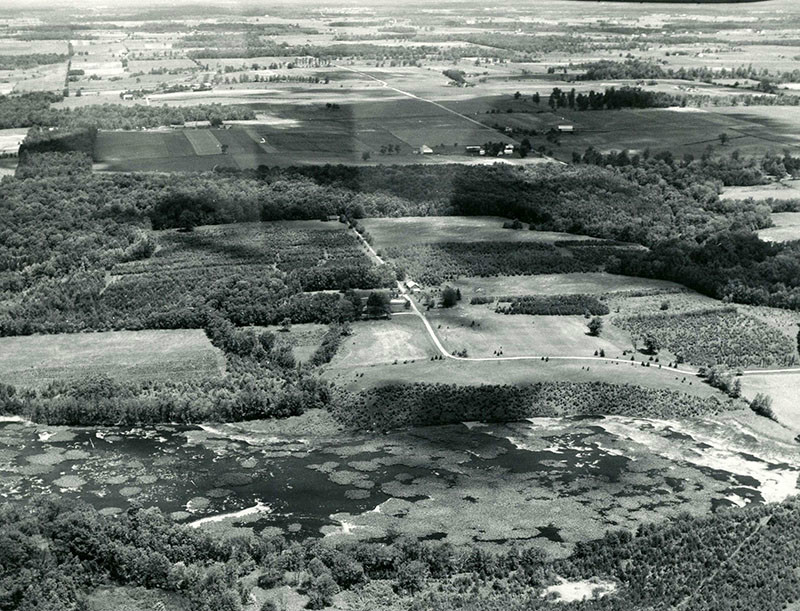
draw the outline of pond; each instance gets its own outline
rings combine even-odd
[[[758,439],[750,430],[714,420],[671,421],[615,417],[537,418],[512,424],[466,424],[412,429],[387,435],[334,434],[304,438],[253,433],[246,424],[191,427],[165,426],[147,429],[83,429],[10,422],[0,423],[0,493],[7,500],[24,501],[32,496],[51,493],[82,499],[108,514],[123,511],[133,503],[159,507],[178,521],[200,526],[268,528],[291,537],[321,536],[381,539],[391,532],[405,532],[424,539],[466,543],[502,544],[516,539],[541,546],[556,556],[569,553],[576,542],[599,537],[609,528],[635,528],[638,523],[677,515],[681,512],[704,513],[726,506],[778,501],[796,492],[800,460],[795,448]]]

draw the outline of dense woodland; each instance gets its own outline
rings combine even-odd
[[[45,130],[50,127],[64,130],[91,127],[98,129],[137,129],[173,125],[181,125],[188,121],[216,121],[251,119],[255,118],[253,111],[247,107],[216,104],[204,104],[180,107],[137,104],[131,105],[114,104],[90,105],[73,108],[52,108],[52,104],[64,100],[61,95],[48,92],[37,92],[18,95],[0,96],[0,129],[37,126]]]
[[[772,171],[797,173],[797,158],[773,157],[747,161],[736,158],[675,161],[664,154],[602,166],[590,150],[578,166],[514,168],[495,166],[465,169],[459,166],[349,167],[333,166],[192,175],[92,174],[86,153],[26,152],[15,179],[5,178],[0,196],[0,334],[132,328],[201,327],[209,309],[226,313],[238,324],[273,324],[288,316],[295,322],[330,322],[344,318],[340,310],[347,307],[336,294],[307,294],[308,290],[388,287],[394,276],[406,273],[425,282],[437,283],[463,274],[534,273],[598,270],[672,280],[719,299],[800,309],[800,255],[796,244],[770,244],[759,241],[752,230],[769,226],[770,207],[762,202],[719,200],[720,180],[740,167],[749,168],[754,182]],[[526,256],[513,257],[507,245],[442,244],[387,253],[397,269],[372,268],[365,257],[347,264],[311,265],[301,257],[290,267],[271,271],[240,264],[227,270],[206,266],[180,272],[148,267],[157,244],[149,233],[150,227],[189,229],[201,224],[372,216],[426,215],[430,214],[497,215],[520,219],[538,229],[565,231],[649,246],[649,252],[612,245],[525,245]],[[41,152],[59,148],[63,140],[31,141]],[[136,260],[147,263],[140,274],[123,273]],[[200,242],[194,250],[214,252],[215,245]],[[78,132],[80,145],[92,132]],[[108,271],[120,279],[109,284]]]

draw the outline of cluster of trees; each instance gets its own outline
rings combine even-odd
[[[64,62],[68,59],[68,55],[52,53],[36,53],[32,54],[0,55],[0,70],[8,70],[27,69],[34,68],[40,65],[49,65]]]
[[[800,309],[800,245],[796,243],[777,244],[760,241],[751,231],[728,231],[722,230],[703,236],[701,240],[677,239],[660,242],[649,251],[635,256],[623,256],[608,265],[607,270],[614,273],[668,280],[682,284],[703,294],[722,300],[738,303],[767,306],[796,310]]]
[[[722,67],[718,69],[707,66],[698,66],[690,67],[682,66],[678,68],[666,67],[656,61],[628,58],[623,61],[607,60],[600,60],[583,64],[578,66],[586,71],[575,78],[578,80],[616,80],[627,79],[644,80],[665,78],[708,82],[721,79],[738,79],[772,83],[793,82],[800,80],[800,70],[771,73],[766,69],[758,69],[751,64],[730,68]]]
[[[624,168],[628,166],[640,167],[649,172],[657,174],[678,188],[687,189],[691,182],[700,184],[704,183],[718,182],[726,186],[748,186],[766,184],[775,178],[783,178],[787,176],[800,176],[800,157],[795,157],[787,152],[783,154],[766,153],[762,156],[743,157],[736,149],[728,155],[712,155],[709,149],[697,160],[691,154],[677,160],[668,150],[652,153],[648,148],[640,154],[630,154],[624,150],[616,152],[602,153],[590,146],[582,155],[577,153],[573,155],[573,162]],[[720,134],[720,142],[726,139]]]
[[[788,366],[796,363],[795,343],[781,332],[758,319],[737,312],[735,307],[723,307],[679,313],[664,312],[615,318],[615,324],[631,332],[634,336],[642,338],[650,336],[682,361],[707,366],[720,364],[735,367]]]
[[[248,533],[232,537],[176,524],[156,510],[133,507],[119,516],[105,516],[89,505],[61,498],[43,500],[25,508],[6,503],[0,510],[0,608],[26,611],[51,607],[71,611],[87,607],[87,596],[102,586],[142,586],[177,598],[188,607],[200,611],[240,611],[248,600],[254,573],[261,589],[287,585],[307,595],[309,609],[331,606],[338,591],[348,592],[351,600],[373,609],[423,608],[434,610],[501,608],[513,611],[552,609],[553,601],[542,595],[545,587],[562,579],[579,581],[597,578],[618,585],[614,595],[570,603],[570,608],[586,611],[685,606],[692,609],[747,608],[779,611],[800,598],[800,586],[793,551],[800,542],[800,505],[795,501],[722,510],[701,518],[684,514],[661,522],[641,525],[636,532],[614,530],[593,541],[578,543],[574,553],[565,559],[548,560],[539,548],[513,544],[498,552],[476,545],[454,548],[451,544],[392,535],[384,542],[358,541],[334,544],[312,539],[292,543],[277,535]],[[268,597],[265,610],[279,603]]]
[[[101,129],[132,129],[151,128],[168,125],[181,125],[188,121],[196,121],[205,120],[217,122],[228,120],[255,119],[254,110],[242,105],[204,104],[178,107],[174,106],[105,104],[84,106],[73,108],[52,108],[51,104],[62,100],[63,96],[47,92],[37,92],[15,95],[0,96],[0,128],[29,127],[73,129],[91,126]]]
[[[329,409],[340,422],[352,428],[372,430],[388,430],[405,427],[449,424],[466,421],[503,422],[541,416],[586,415],[628,415],[640,417],[689,417],[712,414],[735,407],[735,403],[723,403],[715,398],[702,399],[698,397],[667,390],[603,383],[546,382],[527,385],[501,385],[462,386],[442,384],[391,384],[355,393],[340,392],[336,399],[331,401]]]
[[[598,315],[604,315],[609,313],[609,307],[594,295],[569,294],[567,295],[534,295],[503,297],[499,297],[496,312],[506,314],[559,315],[581,315],[585,314]]]
[[[583,111],[590,110],[613,110],[625,108],[658,108],[679,105],[680,97],[663,92],[646,91],[638,87],[623,86],[619,88],[611,87],[600,93],[592,90],[587,93],[576,92],[574,88],[568,91],[555,87],[549,96],[548,103],[553,109],[566,107],[575,110]]]

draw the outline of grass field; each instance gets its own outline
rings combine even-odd
[[[758,231],[758,236],[763,240],[771,242],[783,242],[787,241],[800,240],[800,212],[786,212],[782,213],[774,213],[770,216],[775,226]]]
[[[493,141],[514,142],[510,138],[427,102],[406,98],[401,100],[363,101],[339,104],[338,108],[327,108],[324,103],[306,104],[268,104],[255,102],[250,104],[262,119],[225,130],[190,130],[131,132],[104,132],[99,134],[95,154],[99,169],[185,171],[204,169],[210,160],[224,167],[254,168],[260,165],[280,166],[309,163],[364,163],[363,155],[368,152],[371,163],[420,163],[422,156],[414,154],[424,143],[443,155],[462,154],[466,145]],[[217,155],[213,138],[227,146],[227,153]],[[205,157],[196,169],[186,158]],[[392,154],[382,154],[381,148],[392,146]]]
[[[100,373],[123,380],[147,381],[151,380],[176,381],[220,375],[224,370],[224,357],[210,343],[202,330],[154,330],[150,331],[126,331],[98,333],[24,336],[0,338],[0,381],[20,387],[42,387],[54,380],[77,378],[91,374]]]
[[[358,370],[373,366],[413,360],[422,360],[427,362],[437,351],[424,329],[420,320],[415,315],[403,314],[394,316],[389,320],[353,322],[353,335],[344,339],[336,355],[327,368],[332,369]]]
[[[756,200],[761,200],[770,198],[779,200],[788,199],[800,199],[800,180],[787,180],[764,185],[733,187],[725,187],[720,197],[722,199],[743,199],[752,198]]]
[[[325,325],[313,323],[306,323],[304,324],[293,324],[288,331],[284,331],[279,327],[271,326],[258,328],[275,333],[276,345],[287,345],[291,347],[296,361],[306,363],[319,346],[328,327]]]
[[[466,302],[474,295],[525,295],[536,294],[547,295],[570,294],[601,294],[622,291],[645,290],[661,290],[672,291],[681,289],[680,285],[665,281],[645,279],[601,273],[572,273],[568,274],[546,274],[531,276],[466,277],[455,280],[451,284],[460,289]]]
[[[500,217],[482,216],[471,217],[457,216],[440,217],[425,217],[375,218],[367,218],[360,221],[374,240],[373,246],[377,249],[402,247],[409,244],[448,242],[474,242],[489,241],[534,242],[550,243],[564,239],[574,240],[579,239],[594,240],[595,238],[548,231],[529,231],[527,223],[522,230],[503,229],[503,223],[509,220]]]
[[[427,311],[428,318],[445,347],[450,351],[467,349],[469,357],[490,357],[500,353],[504,356],[539,355],[558,356],[592,356],[595,350],[603,349],[608,357],[622,357],[623,350],[632,350],[630,334],[607,323],[599,338],[587,335],[586,319],[582,316],[507,315],[495,313],[492,305],[460,305],[453,308]]]
[[[763,393],[772,398],[772,408],[780,422],[796,431],[800,431],[800,379],[800,373],[773,375],[775,374],[752,375],[742,376],[741,380],[743,396],[751,400],[759,393]]]
[[[715,396],[723,400],[723,395],[693,376],[686,376],[653,367],[642,367],[639,361],[633,364],[598,361],[594,362],[551,360],[547,362],[538,360],[528,361],[483,361],[475,362],[446,359],[433,361],[423,359],[405,363],[386,364],[354,368],[330,368],[325,372],[324,377],[342,385],[349,390],[359,390],[387,384],[421,382],[466,385],[497,384],[529,384],[538,382],[559,381],[585,382],[600,381],[615,384],[632,384],[650,388],[661,388],[679,391],[702,397]]]

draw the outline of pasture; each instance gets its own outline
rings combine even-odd
[[[774,213],[770,216],[775,226],[757,231],[760,239],[770,242],[782,242],[800,240],[800,212],[784,212],[780,213]]]
[[[198,170],[205,169],[210,161],[225,167],[254,168],[260,165],[283,166],[310,163],[418,163],[425,157],[415,154],[422,145],[427,145],[440,155],[462,155],[467,144],[482,144],[488,141],[515,142],[494,130],[422,100],[405,98],[400,100],[345,102],[328,107],[323,101],[309,104],[270,104],[252,101],[249,105],[264,118],[226,130],[209,130],[210,134],[228,148],[227,152],[216,157],[210,136],[179,131],[107,132],[99,135],[95,155],[100,169],[133,170],[191,171],[195,169],[186,159],[202,155],[209,157],[198,162]]]
[[[470,361],[417,359],[413,361],[390,363],[358,368],[328,368],[323,377],[343,386],[347,390],[356,391],[391,384],[409,384],[421,382],[477,386],[484,384],[514,385],[556,381],[585,382],[606,382],[612,384],[629,384],[655,389],[665,389],[678,391],[701,397],[715,396],[724,401],[723,393],[703,383],[697,378],[661,369],[656,366],[641,367],[641,359],[633,363],[552,359],[548,361],[536,360],[506,360]],[[425,333],[420,322],[420,327],[420,333]]]
[[[763,374],[747,375],[740,378],[744,397],[751,400],[760,392],[772,398],[772,408],[779,422],[789,427],[795,431],[800,431],[800,401],[798,397],[798,389],[800,389],[800,373],[778,374]]]
[[[672,282],[639,278],[596,272],[587,273],[547,274],[528,276],[461,277],[450,283],[461,290],[464,299],[467,303],[470,297],[477,295],[526,295],[533,294],[548,295],[571,294],[601,294],[626,291],[663,291],[672,292],[686,289]]]
[[[785,180],[764,185],[729,187],[724,187],[720,199],[744,199],[751,198],[755,200],[774,199],[778,200],[795,199],[800,199],[800,180]]]
[[[586,319],[582,316],[508,315],[495,312],[492,305],[460,305],[449,309],[438,309],[427,312],[427,316],[446,349],[450,352],[466,349],[470,357],[491,357],[501,353],[506,356],[542,355],[551,356],[592,356],[595,350],[603,349],[608,357],[621,358],[623,350],[632,350],[630,334],[609,324],[607,320],[600,337],[592,337],[587,334]]]
[[[565,239],[573,240],[580,239],[592,240],[596,238],[548,231],[530,231],[527,223],[520,230],[504,229],[503,224],[509,220],[501,217],[481,216],[467,217],[463,216],[425,217],[373,218],[362,219],[360,222],[374,239],[373,246],[377,250],[387,248],[399,248],[411,244],[447,242],[490,242],[494,241],[551,243]]]
[[[121,331],[98,333],[22,336],[0,338],[0,381],[20,387],[42,387],[53,381],[79,378],[93,374],[102,374],[125,381],[177,381],[218,376],[224,372],[225,364],[223,355],[212,346],[202,330],[150,330],[146,331]]]
[[[360,321],[352,323],[353,335],[344,338],[337,353],[327,368],[331,370],[347,370],[357,372],[373,366],[420,360],[427,362],[433,354],[437,354],[437,350],[425,331],[421,321],[415,315],[409,314],[394,315],[390,320]]]

